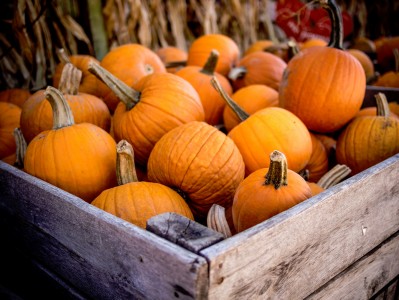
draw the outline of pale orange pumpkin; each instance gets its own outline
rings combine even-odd
[[[162,47],[156,50],[155,52],[160,58],[164,64],[166,68],[167,72],[172,73],[177,73],[175,72],[186,65],[187,61],[188,54],[187,51],[181,49],[176,47],[170,46],[165,46],[167,47]]]

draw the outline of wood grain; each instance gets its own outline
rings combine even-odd
[[[399,187],[398,183],[399,173],[399,153],[381,163],[344,181],[320,194],[254,227],[201,251],[210,263],[210,274],[209,299],[303,299],[309,295],[399,230]]]
[[[33,177],[0,161],[0,216],[3,225],[0,231],[9,237],[2,242],[14,244],[72,286],[83,294],[95,299],[200,299],[206,297],[208,280],[207,263],[205,259],[170,242],[103,211],[66,192]]]

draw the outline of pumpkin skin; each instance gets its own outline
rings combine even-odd
[[[100,65],[128,85],[135,88],[135,86],[142,77],[155,73],[166,73],[166,69],[162,61],[156,53],[148,48],[139,44],[126,44],[121,46],[120,46],[113,49],[106,54],[101,61]],[[112,114],[113,113],[120,101],[117,97],[111,90],[111,89],[101,82],[98,87],[100,89],[101,97],[105,102]]]
[[[14,104],[5,102],[0,102],[0,116],[1,114],[0,123],[0,160],[14,153],[16,149],[16,145],[14,135],[13,137],[13,132],[15,128],[19,127],[20,122],[21,108]]]
[[[278,92],[275,90],[265,85],[258,84],[254,84],[242,88],[233,93],[231,97],[234,101],[250,115],[254,113],[259,110],[267,107],[278,106]],[[237,115],[234,112],[228,105],[225,105],[223,113],[223,122],[227,131],[229,131],[241,122]]]
[[[153,182],[158,182],[181,191],[188,197],[186,200],[197,220],[204,221],[212,204],[218,204],[226,208],[231,205],[235,191],[238,185],[244,179],[244,163],[241,154],[233,141],[215,127],[203,122],[194,121],[175,128],[164,135],[156,144],[149,157],[147,173],[149,180]]]
[[[357,59],[361,64],[363,68],[366,75],[366,78],[370,78],[374,76],[375,74],[374,64],[373,63],[371,59],[367,54],[362,51],[355,49],[348,49],[347,51]]]
[[[268,48],[274,45],[274,42],[270,40],[257,40],[248,47],[244,53],[243,57],[251,53],[259,51],[264,51]]]
[[[238,63],[240,56],[240,51],[238,45],[229,37],[225,35],[221,34],[207,34],[201,36],[194,40],[190,47],[188,51],[187,65],[191,65],[203,67],[206,62],[213,48],[219,52],[219,59],[216,67],[215,72],[219,73],[225,77],[233,67]]]
[[[36,136],[28,145],[25,156],[24,165],[26,172],[83,199],[85,202],[90,202],[104,190],[112,187],[116,185],[116,155],[115,150],[116,144],[112,137],[105,131],[98,126],[88,123],[74,124],[72,114],[67,104],[62,104],[67,107],[65,110],[57,102],[58,109],[62,111],[63,116],[54,118],[54,124],[53,129],[45,131]],[[52,87],[48,87],[46,90],[47,97],[61,99],[66,102],[61,93]],[[64,113],[66,109],[70,113]]]
[[[366,78],[364,70],[358,60],[342,48],[343,33],[342,28],[342,20],[334,1],[328,1],[326,9],[330,12],[332,27],[332,31],[330,43],[332,47],[316,46],[301,51],[288,62],[279,90],[279,102],[280,106],[292,112],[300,118],[310,130],[321,133],[333,132],[339,130],[353,118],[360,109],[364,98],[366,87]]]
[[[318,46],[327,46],[328,44],[328,42],[323,39],[319,38],[311,38],[303,42],[299,45],[300,50],[302,50],[313,47]]]
[[[328,155],[327,151],[323,144],[314,134],[310,133],[312,142],[312,154],[308,163],[305,168],[309,171],[309,177],[307,181],[316,182],[327,172],[329,168],[329,164]]]
[[[23,104],[31,95],[30,91],[20,88],[12,88],[1,91],[0,92],[0,102],[6,102],[14,104],[21,108]]]
[[[264,84],[278,91],[280,83],[282,79],[284,71],[287,66],[286,62],[279,57],[271,53],[258,51],[245,56],[240,60],[235,68],[231,70],[228,77],[232,80],[232,84],[235,91],[243,87],[254,84]],[[236,77],[234,73],[235,71],[239,71],[240,69],[245,70],[246,73]]]
[[[272,183],[267,181],[267,175],[274,172],[269,172],[269,170],[274,169],[277,162],[269,162],[270,168],[263,168],[254,172],[244,179],[239,185],[235,194],[232,208],[233,220],[234,226],[237,232],[241,232],[266,220],[279,213],[284,211],[293,206],[311,197],[311,190],[306,181],[298,174],[285,166],[285,174],[286,182],[278,187]]]
[[[160,58],[165,65],[167,72],[171,73],[175,73],[186,64],[187,59],[188,55],[187,51],[185,51],[176,47],[168,46],[167,47],[163,47],[156,50],[155,52]],[[176,63],[178,62],[182,63],[182,65],[177,67],[168,67],[168,64],[172,63]]]

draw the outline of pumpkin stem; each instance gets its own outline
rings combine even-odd
[[[386,97],[385,94],[380,92],[381,93],[379,93],[375,95],[377,107],[377,116],[381,116],[387,118],[388,118],[390,114],[390,110],[388,102]]]
[[[18,168],[23,169],[24,165],[24,159],[27,146],[26,140],[25,139],[20,128],[15,128],[13,132],[16,144],[16,161],[14,162],[14,166]]]
[[[287,161],[285,156],[282,152],[275,150],[270,155],[270,163],[268,171],[265,177],[266,181],[265,179],[264,185],[268,185],[272,184],[276,190],[280,188],[281,186],[285,186],[288,185],[287,174],[288,174],[288,170]]]
[[[59,59],[61,63],[71,63],[71,61],[69,57],[66,53],[64,49],[62,48],[57,49],[57,52],[56,52]]]
[[[227,77],[231,80],[233,81],[238,79],[239,78],[244,77],[247,72],[247,68],[245,67],[235,67],[231,69]]]
[[[291,39],[287,42],[288,49],[287,50],[287,59],[289,60],[294,57],[294,56],[300,52],[298,45],[295,40]]]
[[[64,94],[73,95],[77,95],[78,93],[79,88],[82,76],[82,72],[71,63],[66,63],[63,68],[58,89]]]
[[[210,209],[207,215],[207,227],[212,229],[215,231],[222,233],[226,238],[232,236],[232,234],[225,215],[225,209],[224,207],[217,204],[213,204]]]
[[[168,68],[183,67],[187,65],[187,61],[185,60],[183,61],[177,61],[169,62],[165,64],[165,67]]]
[[[134,160],[134,152],[133,148],[130,143],[125,140],[121,140],[117,145],[117,150],[116,171],[117,181],[118,185],[122,185],[133,182],[138,182],[137,174],[136,172]]]
[[[331,28],[330,41],[328,45],[330,47],[332,47],[338,49],[343,49],[343,24],[341,12],[339,7],[336,3],[335,0],[319,0],[318,2],[320,3],[322,8],[324,8],[328,12],[331,22]]]
[[[224,90],[217,79],[216,76],[212,76],[211,81],[212,86],[216,89],[229,106],[236,114],[241,121],[243,121],[247,119],[250,115],[241,108]]]
[[[126,106],[127,110],[132,109],[140,100],[140,92],[137,91],[130,87],[125,83],[121,80],[95,62],[91,61],[88,66],[88,70],[98,78],[104,82],[116,95]]]
[[[63,95],[59,90],[49,85],[46,89],[44,94],[46,98],[50,103],[52,108],[53,116],[53,129],[59,129],[65,127],[70,126],[75,124],[73,115],[71,109]]]
[[[351,173],[351,169],[346,165],[342,164],[338,164],[335,166],[321,177],[317,183],[317,185],[318,185],[324,189],[327,189],[335,185],[340,182]]]
[[[210,54],[203,68],[202,68],[200,72],[210,76],[214,75],[214,74],[219,57],[219,53],[217,50],[213,49]]]

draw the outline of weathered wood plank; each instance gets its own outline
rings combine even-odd
[[[8,219],[8,225],[0,230],[15,232],[15,239],[32,257],[83,293],[95,299],[169,299],[177,297],[184,299],[200,299],[206,297],[208,280],[208,267],[205,259],[170,242],[107,213],[66,192],[33,177],[0,161],[0,218]]]
[[[210,274],[209,299],[303,299],[385,240],[399,230],[399,183],[399,153],[377,165],[282,213],[239,234],[201,251],[210,263]]]
[[[398,232],[362,258],[309,296],[307,300],[318,299],[337,299],[344,300],[369,299],[383,288],[399,274],[399,232]],[[381,294],[385,300],[385,295],[388,291],[388,289]]]

